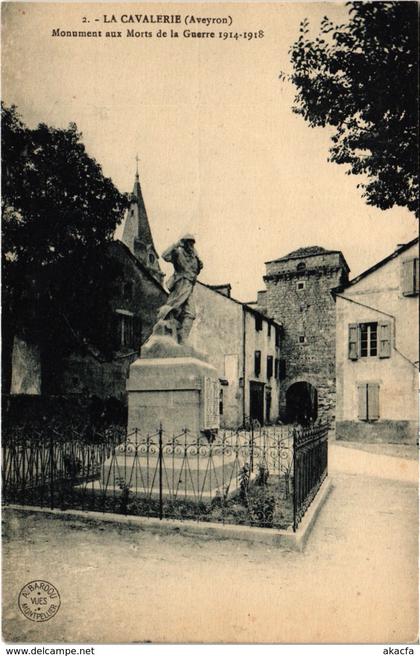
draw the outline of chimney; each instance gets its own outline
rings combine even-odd
[[[267,309],[267,290],[262,290],[257,292],[257,305],[260,310],[265,313],[266,313]]]
[[[231,297],[231,285],[228,283],[224,284],[218,285],[210,285],[210,288],[216,291],[229,298]]]

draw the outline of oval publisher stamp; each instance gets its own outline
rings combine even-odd
[[[18,601],[19,608],[24,616],[28,619],[35,622],[43,622],[48,620],[55,616],[59,609],[61,604],[60,596],[56,587],[52,584],[43,580],[35,580],[26,584],[21,590],[19,594]]]

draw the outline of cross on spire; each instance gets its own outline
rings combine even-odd
[[[138,168],[139,160],[138,154],[137,153],[135,158],[136,162],[136,174],[137,178],[139,176],[139,172]]]

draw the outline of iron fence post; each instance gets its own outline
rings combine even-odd
[[[26,444],[24,441],[22,448],[21,447],[22,459],[22,469],[21,490],[21,496],[23,503],[25,499],[25,466],[26,448]]]
[[[293,531],[296,532],[297,526],[297,483],[296,485],[297,477],[297,450],[296,429],[293,429]]]
[[[252,473],[254,469],[254,428],[252,420],[251,422],[251,440],[250,459],[250,472]]]
[[[159,453],[158,458],[159,456],[159,519],[162,520],[163,516],[163,483],[162,479],[163,465],[163,442],[162,438],[163,434],[162,424],[160,424],[159,431]]]
[[[49,445],[50,457],[50,506],[52,510],[54,507],[54,447],[53,440],[52,431],[50,431],[50,441]]]

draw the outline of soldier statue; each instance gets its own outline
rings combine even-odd
[[[193,235],[187,233],[177,242],[165,250],[162,256],[164,260],[173,264],[174,272],[167,284],[169,295],[165,304],[159,310],[154,333],[163,328],[167,334],[172,334],[179,344],[184,344],[188,339],[195,316],[195,310],[192,295],[195,284],[203,265],[195,249],[195,239]]]

